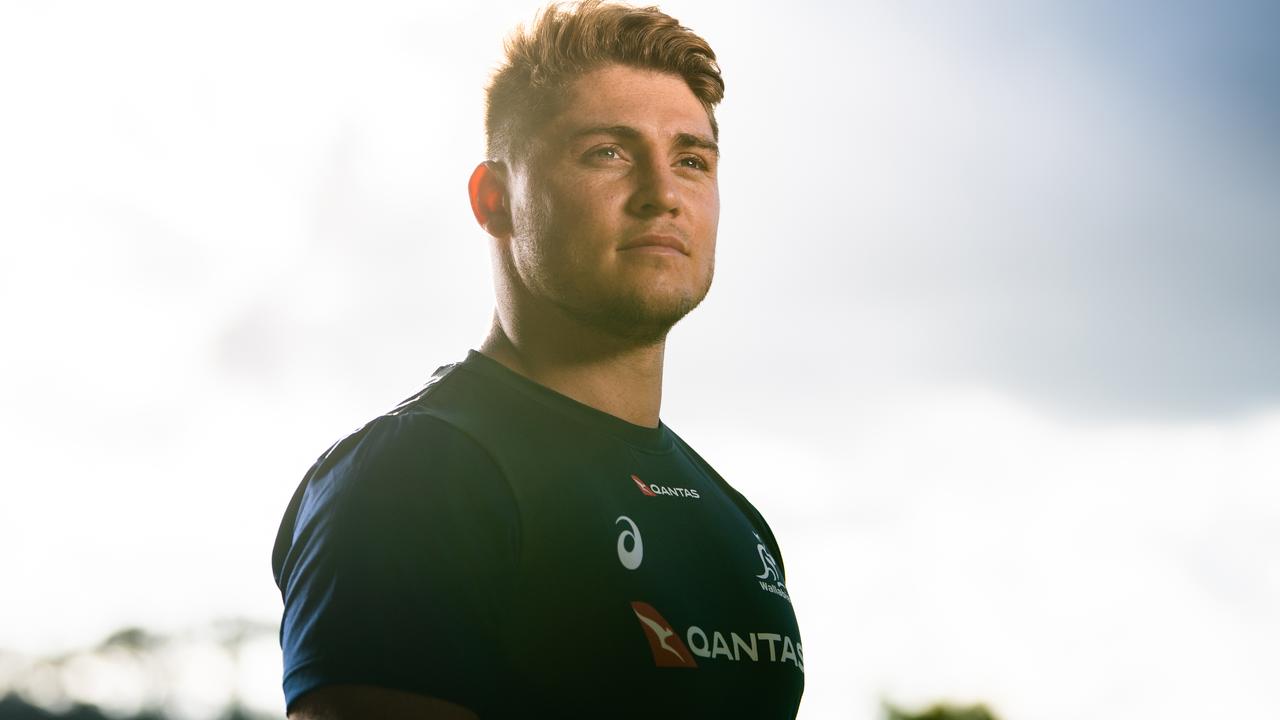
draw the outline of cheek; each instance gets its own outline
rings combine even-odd
[[[589,209],[574,194],[556,188],[531,197],[525,208],[518,239],[513,248],[517,256],[516,261],[522,275],[542,286],[560,285],[583,274],[583,268],[592,262],[589,239],[596,234]]]
[[[629,193],[625,181],[613,178],[593,178],[576,183],[565,190],[564,203],[567,216],[572,216],[577,223],[587,226],[605,227],[611,225],[620,217],[625,214],[625,204]]]
[[[720,206],[719,201],[718,189],[712,188],[705,197],[700,198],[699,206],[698,230],[699,234],[704,240],[706,247],[714,249],[717,235]]]
[[[713,225],[718,222],[720,207],[720,197],[718,183],[713,183],[709,193],[709,197],[708,201],[710,208]]]
[[[554,241],[558,246],[556,250],[560,256],[571,261],[576,265],[597,267],[603,262],[608,262],[609,256],[607,250],[617,244],[622,227],[620,221],[625,215],[625,210],[616,200],[618,194],[605,183],[581,182],[566,189],[558,196],[554,214]]]
[[[547,182],[544,192],[538,194],[539,213],[545,226],[558,233],[572,233],[574,229],[594,222],[596,214],[594,211],[595,199],[601,197],[601,190],[596,183],[587,182],[580,178],[575,178],[573,173],[566,172],[554,182]]]
[[[532,285],[542,285],[547,267],[554,263],[548,255],[556,245],[555,207],[544,194],[527,194],[522,202],[512,207],[513,233],[510,248],[514,265],[519,275]]]

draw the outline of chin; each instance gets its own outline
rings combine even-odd
[[[707,294],[704,290],[700,293],[690,292],[664,294],[660,296],[639,293],[604,299],[578,314],[591,325],[619,338],[641,344],[657,342],[663,339],[674,325],[697,306]]]

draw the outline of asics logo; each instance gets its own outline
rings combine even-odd
[[[628,529],[624,529],[619,535],[617,541],[617,551],[620,562],[627,570],[635,570],[639,568],[643,559],[643,545],[639,530],[635,523],[628,516],[619,516],[614,524],[625,523]],[[630,540],[630,550],[626,547]]]

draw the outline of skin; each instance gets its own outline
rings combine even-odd
[[[706,111],[680,76],[613,65],[583,75],[572,84],[560,112],[548,121],[521,155],[480,164],[469,179],[469,194],[476,219],[490,236],[497,298],[492,327],[480,351],[514,371],[585,404],[638,425],[657,427],[660,409],[663,360],[667,330],[704,298],[712,281],[719,201],[716,175],[718,156]],[[388,720],[474,720],[476,715],[463,707],[430,697],[368,686],[325,686],[303,696],[289,709],[289,720],[339,720],[377,718]]]
[[[527,152],[504,162],[483,163],[474,171],[469,188],[476,219],[491,237],[497,304],[492,327],[480,350],[515,371],[580,402],[641,426],[658,426],[666,331],[704,298],[711,284],[719,209],[716,148],[706,112],[680,76],[614,65],[585,74],[572,85],[562,111],[545,124]],[[682,251],[652,246],[630,247],[655,233],[673,238]]]

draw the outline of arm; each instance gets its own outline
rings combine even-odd
[[[477,715],[461,706],[426,696],[373,686],[333,685],[319,688],[307,693],[294,702],[288,714],[289,720],[363,720],[373,718],[381,720],[478,720]]]
[[[296,523],[288,523],[275,572],[285,600],[281,639],[285,662],[285,692],[291,713],[301,719],[470,717],[483,713],[505,681],[499,618],[513,582],[519,518],[509,485],[486,451],[456,429],[430,417],[395,416],[376,420],[351,443],[344,443],[311,474],[298,506]],[[468,715],[427,713],[412,702],[420,698],[435,709],[468,707]]]

